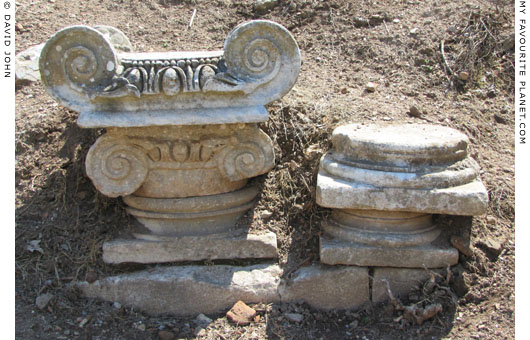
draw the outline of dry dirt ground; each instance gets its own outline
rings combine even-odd
[[[84,298],[68,287],[71,282],[90,280],[140,268],[106,265],[101,258],[101,244],[131,226],[132,219],[125,214],[123,201],[100,196],[86,176],[83,163],[88,149],[103,130],[81,130],[76,124],[77,114],[57,105],[38,82],[16,88],[16,334],[18,339],[157,339],[161,337],[215,339],[514,339],[514,101],[514,1],[384,0],[321,1],[317,0],[279,0],[270,11],[257,12],[252,1],[98,0],[16,0],[16,53],[47,39],[63,27],[76,24],[115,26],[128,36],[136,51],[155,51],[221,49],[226,36],[238,23],[260,18],[278,21],[293,33],[302,51],[303,63],[298,82],[286,97],[267,106],[272,118],[261,126],[275,142],[276,166],[270,173],[254,180],[264,189],[258,204],[241,222],[255,229],[268,229],[279,235],[280,265],[288,271],[318,261],[317,245],[321,219],[329,212],[317,206],[313,200],[318,159],[329,147],[329,136],[334,127],[343,122],[414,123],[435,123],[461,130],[471,139],[471,153],[483,169],[482,178],[489,192],[490,202],[487,215],[474,218],[440,217],[438,222],[451,227],[469,242],[474,255],[462,258],[449,276],[438,277],[434,289],[420,290],[402,303],[442,302],[444,311],[419,326],[400,318],[401,312],[390,306],[368,306],[362,310],[319,312],[305,305],[254,306],[259,310],[260,320],[244,327],[229,324],[224,315],[207,315],[214,320],[205,330],[197,330],[196,315],[185,318],[167,316],[151,317],[133,309]],[[35,306],[36,296],[51,293],[54,298],[43,311]],[[304,315],[302,323],[288,322],[284,313],[295,311]],[[375,92],[365,91],[368,81],[377,84]],[[191,30],[187,27],[194,8],[197,12]],[[418,107],[419,117],[409,115],[410,106]],[[491,247],[490,241],[499,241],[498,253]],[[273,213],[265,219],[263,210]]]

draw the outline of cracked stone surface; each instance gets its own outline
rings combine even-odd
[[[222,259],[265,258],[274,258],[278,257],[276,235],[270,232],[260,235],[248,234],[238,237],[214,239],[201,237],[183,237],[170,240],[153,240],[125,239],[106,242],[103,246],[103,260],[107,263],[117,264],[130,262],[137,263],[156,263],[209,260]]]
[[[335,266],[316,265],[300,268],[287,279],[281,279],[282,271],[277,264],[262,264],[243,267],[237,267],[224,265],[206,266],[181,266],[165,267],[101,279],[92,283],[84,282],[77,284],[85,296],[114,302],[133,307],[151,314],[165,314],[186,315],[190,314],[226,312],[239,300],[249,303],[305,302],[315,308],[324,309],[342,309],[359,308],[370,300],[368,268],[348,266]]]

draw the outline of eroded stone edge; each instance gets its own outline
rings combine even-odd
[[[444,248],[433,245],[427,245],[411,247],[404,247],[392,248],[371,246],[352,242],[329,239],[325,237],[320,237],[320,262],[331,265],[351,265],[365,267],[387,267],[410,268],[440,268],[457,264],[459,256],[458,251],[453,247]]]
[[[233,259],[256,258],[277,258],[278,254],[276,234],[269,232],[261,235],[249,234],[238,238],[218,239],[209,239],[201,237],[186,237],[178,238],[172,241],[148,241],[135,239],[125,240],[116,240],[104,243],[103,248],[103,262],[115,264],[130,262],[137,263],[155,263],[189,261],[198,261],[208,259]]]
[[[401,211],[418,212],[437,214],[463,215],[468,216],[482,215],[486,212],[488,203],[488,193],[482,182],[478,179],[470,183],[460,186],[441,189],[429,189],[425,190],[398,188],[378,188],[332,177],[319,172],[317,181],[316,200],[320,206],[331,208],[346,209],[367,209]]]
[[[324,309],[348,309],[360,307],[370,302],[368,268],[348,266],[332,267],[319,264],[301,268],[294,273],[291,279],[281,279],[282,271],[275,263],[241,267],[234,267],[225,265],[207,266],[181,266],[156,268],[151,270],[105,278],[92,283],[82,282],[75,284],[85,296],[115,302],[134,307],[154,315],[166,314],[183,315],[202,313],[216,313],[228,309],[239,300],[251,303],[305,302],[315,308]]]

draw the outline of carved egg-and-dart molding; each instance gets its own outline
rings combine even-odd
[[[237,26],[227,37],[222,51],[147,53],[125,52],[131,49],[128,39],[122,32],[110,26],[72,26],[59,31],[45,44],[40,57],[40,68],[42,80],[49,93],[61,104],[80,113],[78,124],[82,127],[135,127],[159,125],[188,125],[262,122],[269,118],[264,105],[282,97],[291,89],[297,79],[301,63],[300,51],[292,35],[280,25],[270,21],[256,20]]]

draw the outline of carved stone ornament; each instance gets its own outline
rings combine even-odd
[[[227,37],[222,51],[198,52],[134,53],[130,42],[122,32],[110,26],[72,26],[59,31],[44,45],[40,58],[40,73],[48,93],[64,106],[79,112],[78,125],[87,128],[108,128],[90,149],[86,159],[87,174],[100,192],[111,197],[121,197],[128,206],[127,211],[140,222],[131,239],[108,242],[104,245],[104,260],[111,263],[191,261],[212,258],[277,257],[276,235],[244,235],[234,227],[238,219],[253,206],[259,190],[247,184],[248,179],[266,173],[274,166],[273,142],[255,123],[268,120],[268,113],[264,105],[281,97],[289,91],[297,79],[301,62],[298,46],[291,34],[275,22],[259,20],[238,25]],[[225,247],[213,252],[212,247]]]
[[[117,29],[107,26],[72,26],[59,31],[47,42],[42,51],[39,65],[43,82],[49,93],[61,104],[80,113],[78,124],[83,127],[134,127],[160,125],[184,125],[262,122],[269,118],[264,105],[280,98],[288,92],[296,82],[301,63],[300,53],[296,42],[290,33],[280,25],[270,21],[256,20],[239,25],[227,37],[222,51],[173,52],[163,53],[134,53],[126,36]]]
[[[332,208],[331,216],[323,225],[325,235],[321,239],[321,262],[329,264],[348,264],[372,266],[405,267],[442,267],[455,264],[458,260],[458,252],[452,247],[439,246],[448,240],[440,240],[442,230],[432,222],[432,214],[479,215],[487,212],[488,194],[479,177],[479,166],[468,154],[468,137],[458,131],[443,126],[411,124],[382,126],[372,125],[350,124],[336,128],[332,135],[333,149],[322,157],[317,182],[317,203],[322,206]]]

